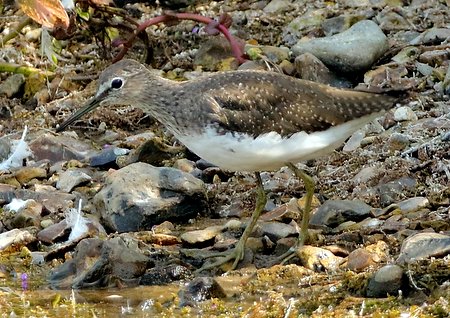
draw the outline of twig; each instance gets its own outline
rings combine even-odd
[[[48,71],[43,71],[39,69],[31,67],[14,64],[10,63],[0,62],[0,72],[5,72],[21,74],[28,76],[34,74],[40,74],[51,79],[55,76],[55,73]]]
[[[32,19],[28,17],[26,17],[22,19],[17,27],[8,34],[4,36],[4,37],[0,39],[0,45],[4,45],[9,41],[17,36],[25,26],[29,25],[32,21]]]

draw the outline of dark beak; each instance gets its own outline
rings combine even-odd
[[[81,108],[65,121],[56,128],[57,133],[62,131],[74,122],[80,118],[87,113],[88,113],[98,107],[103,99],[103,96],[96,96],[91,99],[86,105]]]

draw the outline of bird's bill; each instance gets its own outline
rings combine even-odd
[[[86,105],[81,108],[65,121],[56,128],[56,132],[60,132],[66,129],[67,127],[80,118],[84,115],[90,112],[99,106],[103,98],[95,96]]]

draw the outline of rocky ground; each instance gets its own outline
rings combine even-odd
[[[307,317],[351,316],[384,317],[449,317],[450,194],[450,5],[449,1],[423,0],[264,1],[168,1],[128,4],[115,11],[91,4],[90,20],[82,19],[80,11],[87,11],[88,2],[79,1],[79,13],[69,34],[50,32],[61,40],[53,41],[39,25],[29,22],[19,31],[18,26],[24,15],[10,2],[1,6],[0,93],[0,246],[1,312],[11,314],[33,315],[116,316],[121,313],[138,316]],[[288,265],[275,265],[277,257],[295,244],[305,188],[287,168],[261,174],[269,200],[238,269],[221,277],[227,266],[198,274],[194,271],[210,260],[204,257],[225,250],[237,242],[255,205],[254,175],[224,171],[200,159],[183,147],[155,120],[128,106],[100,108],[57,135],[53,129],[96,92],[95,78],[121,50],[111,46],[108,36],[126,39],[135,26],[130,19],[142,21],[161,14],[167,8],[212,17],[227,13],[232,19],[231,33],[245,45],[246,61],[238,62],[222,35],[212,36],[202,24],[191,21],[149,27],[147,37],[138,38],[125,56],[147,62],[169,79],[188,80],[206,73],[236,69],[267,69],[340,87],[349,87],[402,96],[395,108],[351,137],[341,148],[326,157],[302,164],[317,182],[308,245],[298,251]],[[96,294],[63,292],[72,288],[76,290],[94,289]],[[19,35],[5,41],[17,29]],[[48,57],[58,60],[55,66]]]

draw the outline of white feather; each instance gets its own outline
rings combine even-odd
[[[175,136],[192,151],[202,158],[224,169],[232,171],[269,171],[278,169],[289,162],[296,163],[320,157],[329,153],[339,146],[353,133],[381,114],[371,114],[322,131],[313,133],[299,132],[284,138],[274,131],[254,138],[246,134],[218,134],[216,129],[212,126],[207,128],[204,134],[189,136]]]

